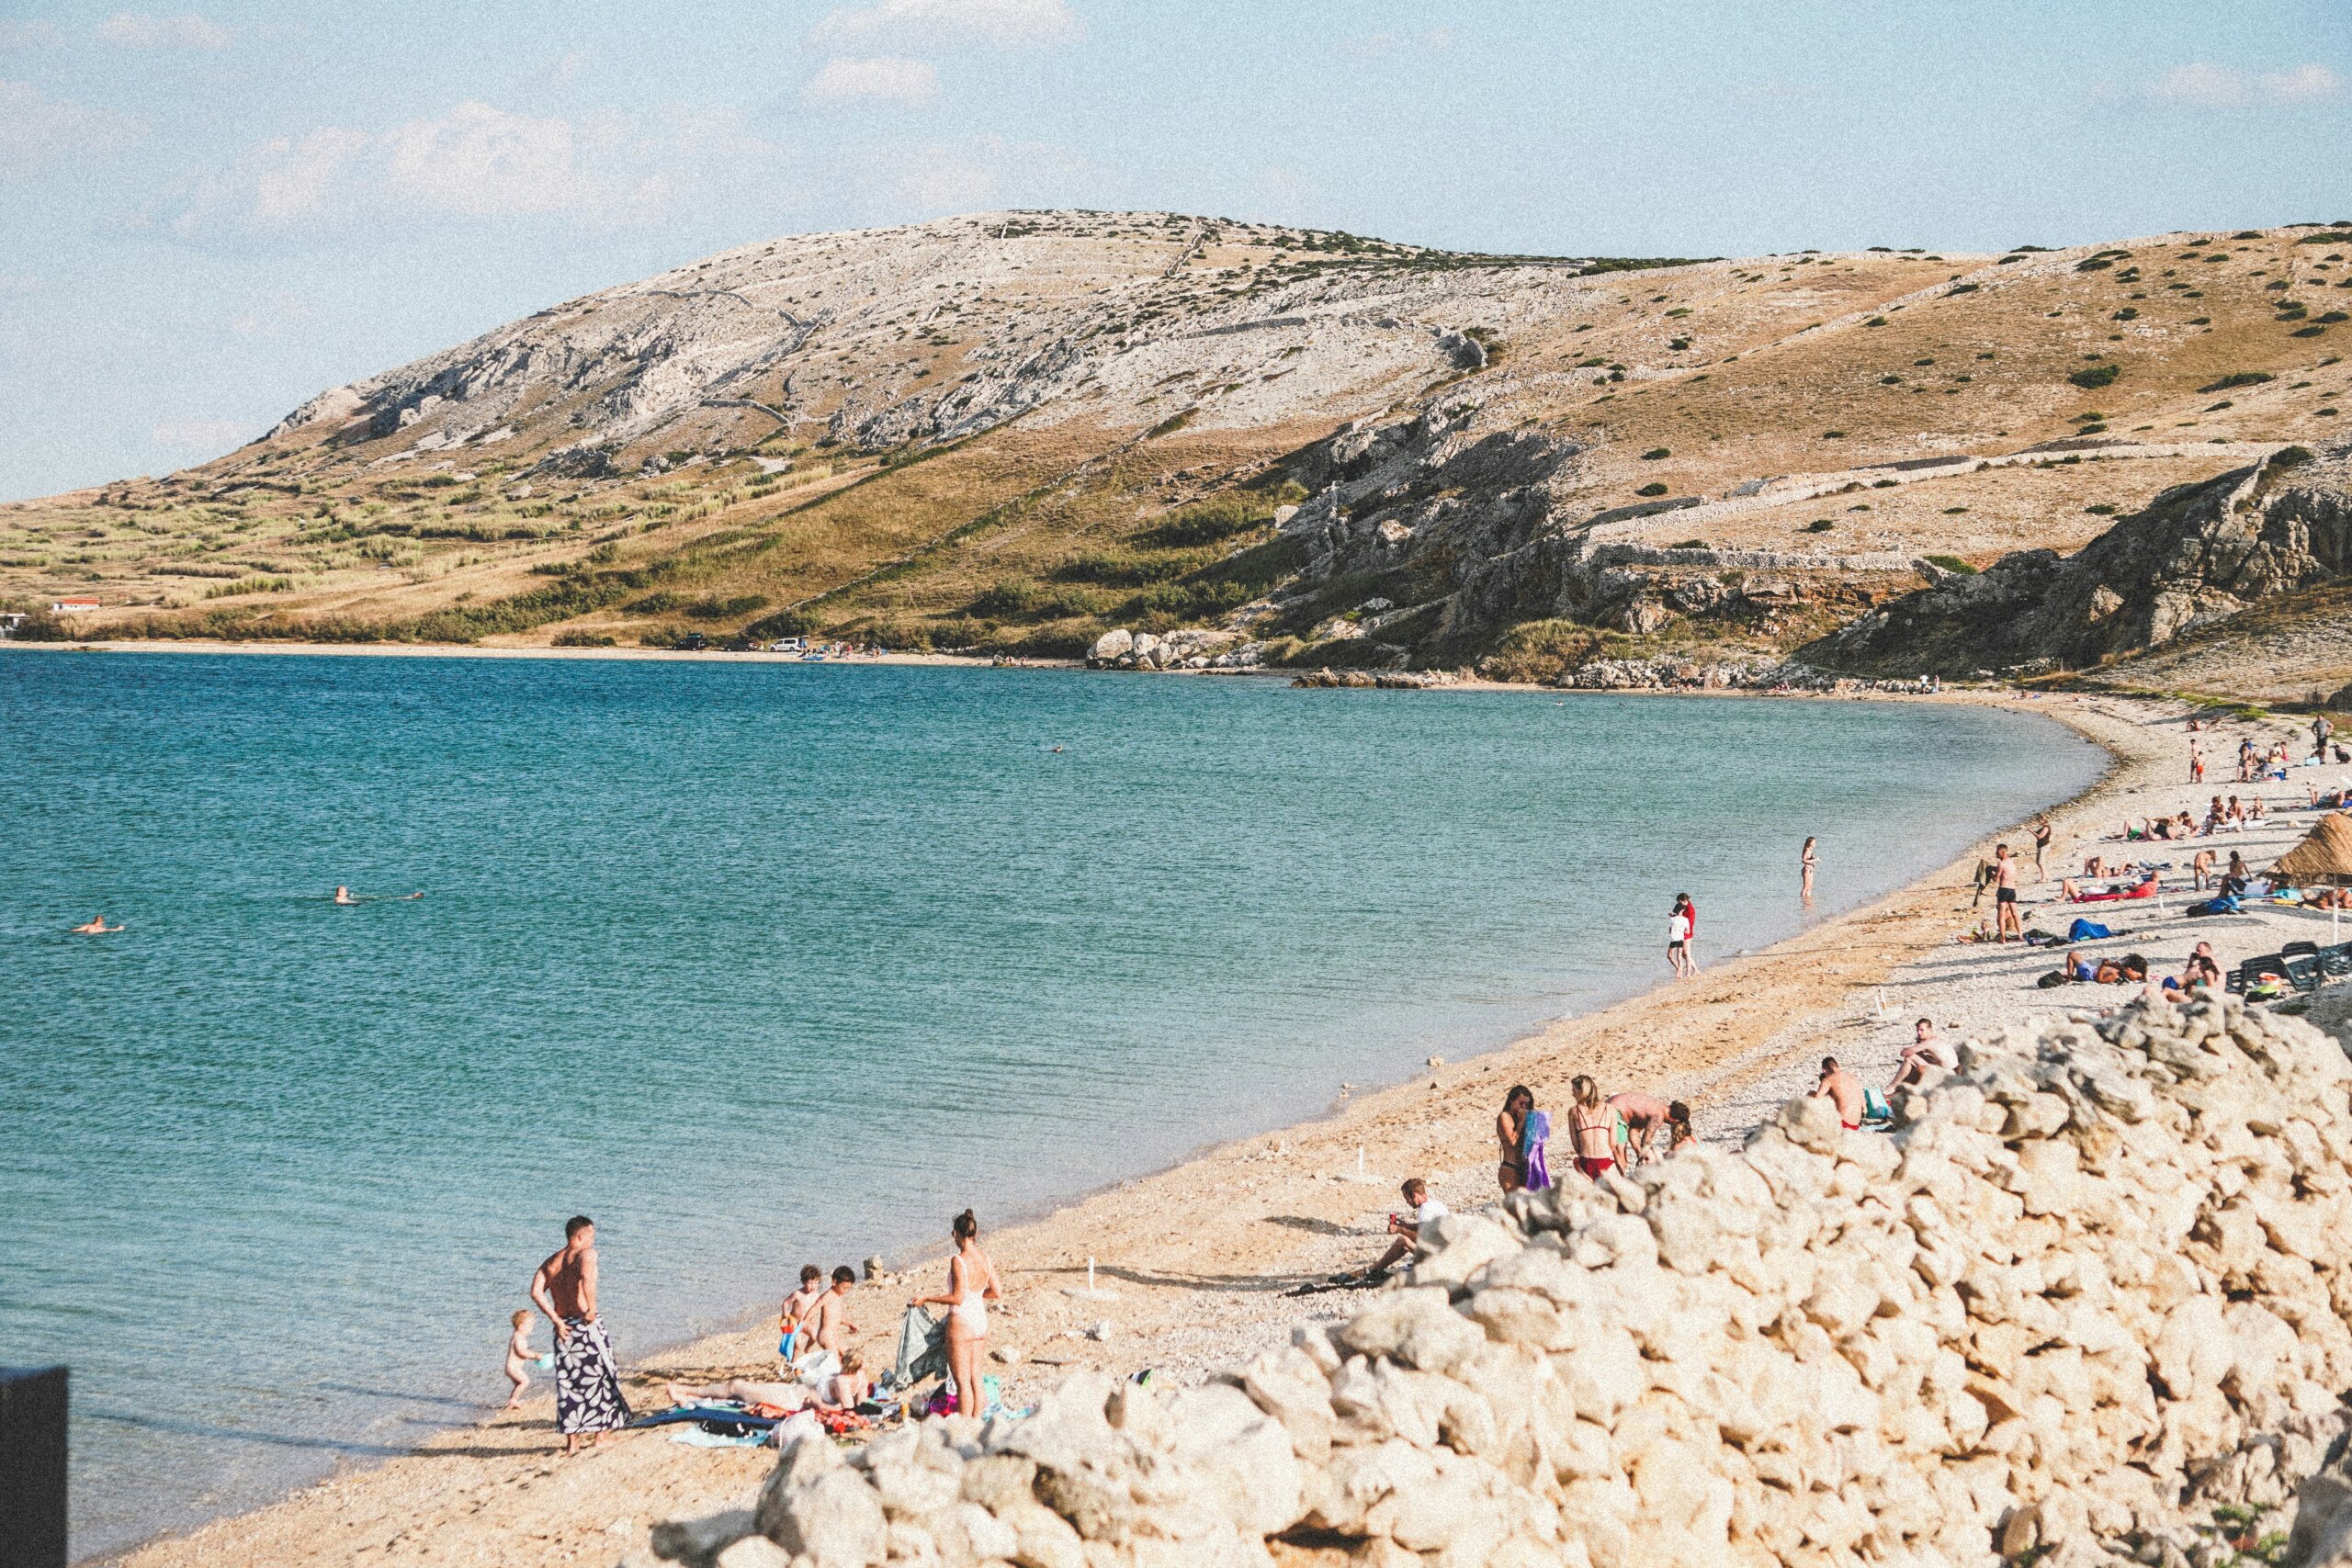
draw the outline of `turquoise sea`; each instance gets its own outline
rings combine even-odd
[[[1972,708],[1882,704],[1295,690],[1276,682],[965,669],[442,658],[10,653],[0,669],[0,1363],[70,1362],[74,1379],[74,1551],[99,1554],[410,1444],[498,1399],[504,1320],[572,1211],[600,1221],[606,1315],[625,1358],[771,1303],[797,1267],[928,1247],[964,1205],[995,1225],[1216,1140],[1317,1114],[1344,1079],[1375,1083],[1657,982],[1671,895],[1697,897],[1703,959],[1794,931],[1797,845],[1822,837],[1821,913],[1866,900],[2097,776],[2101,755],[2052,723]],[[333,887],[424,898],[335,907]],[[128,929],[102,938],[67,932],[98,912]]]

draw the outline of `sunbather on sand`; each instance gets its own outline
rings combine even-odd
[[[1848,1130],[1858,1130],[1860,1124],[1863,1102],[1862,1087],[1854,1076],[1841,1067],[1835,1057],[1824,1057],[1820,1078],[1810,1098],[1826,1098],[1833,1103],[1842,1125]]]
[[[748,1410],[761,1405],[786,1415],[815,1402],[816,1393],[802,1383],[756,1381],[738,1378],[718,1383],[696,1385],[671,1382],[664,1386],[673,1407],[690,1404],[729,1402],[741,1404]]]

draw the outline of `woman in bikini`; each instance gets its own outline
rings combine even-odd
[[[1578,1075],[1572,1081],[1573,1104],[1568,1114],[1568,1126],[1579,1171],[1594,1180],[1615,1166],[1613,1134],[1615,1113],[1603,1100],[1596,1082],[1589,1076]]]
[[[1496,1119],[1495,1127],[1500,1156],[1497,1178],[1501,1190],[1506,1195],[1525,1188],[1526,1171],[1521,1150],[1522,1131],[1527,1114],[1533,1110],[1534,1101],[1532,1091],[1523,1085],[1515,1085],[1508,1091],[1504,1107]]]
[[[945,1334],[950,1377],[956,1390],[958,1413],[978,1416],[980,1413],[981,1389],[979,1360],[988,1328],[986,1302],[1001,1298],[1001,1283],[991,1259],[977,1246],[977,1219],[969,1208],[955,1217],[950,1230],[957,1251],[949,1259],[947,1294],[914,1299],[912,1305],[948,1307]]]
[[[1801,897],[1804,903],[1810,908],[1814,897],[1814,887],[1817,863],[1816,838],[1809,836],[1804,842],[1800,856],[1801,874]]]

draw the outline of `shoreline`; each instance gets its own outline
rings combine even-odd
[[[1492,1137],[1484,1125],[1501,1082],[1528,1081],[1544,1105],[1565,1104],[1566,1076],[1580,1066],[1668,1094],[1707,1084],[1698,1120],[1703,1136],[1727,1135],[1719,1098],[1763,1077],[1793,1048],[1775,1043],[1794,1030],[1828,1027],[1861,994],[1947,938],[1883,931],[1965,884],[1980,844],[1951,863],[1766,947],[1716,962],[1689,985],[1667,979],[1589,1012],[1552,1019],[1471,1057],[1339,1098],[1323,1115],[1202,1146],[1171,1164],[1075,1197],[986,1235],[1011,1289],[991,1341],[1008,1404],[1023,1403],[1067,1369],[1154,1370],[1185,1382],[1276,1342],[1266,1332],[1308,1317],[1343,1315],[1363,1299],[1351,1291],[1288,1299],[1282,1288],[1370,1260],[1384,1243],[1377,1211],[1396,1207],[1395,1180],[1419,1172],[1457,1210],[1492,1199],[1491,1155],[1459,1163]],[[419,1547],[387,1560],[429,1562],[485,1549],[486,1536],[554,1551],[557,1540],[618,1545],[661,1518],[741,1506],[769,1464],[757,1450],[700,1450],[639,1438],[567,1464],[549,1452],[549,1396],[537,1383],[523,1412],[440,1432],[408,1454],[344,1470],[272,1503],[85,1562],[171,1568],[237,1560],[340,1563],[370,1548]],[[2068,825],[2143,784],[2153,756],[2116,742],[2143,725],[2127,698],[2036,698],[1961,692],[1928,699],[2047,716],[2102,747],[2109,759],[2098,779],[2049,811]],[[737,1324],[636,1355],[624,1378],[639,1404],[666,1380],[763,1374],[774,1359],[763,1305],[718,1320]],[[858,1294],[863,1343],[886,1364],[909,1273],[934,1266],[944,1247],[928,1247]],[[512,1520],[480,1519],[484,1489],[517,1495]],[[1091,1257],[1116,1300],[1077,1301]],[[1299,1213],[1244,1217],[1269,1186]],[[594,1474],[595,1504],[584,1517],[576,1478]],[[1551,688],[1466,682],[1520,693]],[[1833,950],[1861,969],[1825,962]]]

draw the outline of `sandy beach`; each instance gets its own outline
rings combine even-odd
[[[1457,1211],[1494,1199],[1491,1122],[1508,1084],[1525,1081],[1557,1120],[1574,1074],[1690,1100],[1702,1137],[1735,1141],[1783,1098],[1809,1089],[1825,1050],[1882,1085],[1915,1016],[1932,1016],[1953,1039],[2069,1009],[2122,1001],[2120,988],[2035,989],[2033,979],[2056,963],[2051,950],[1958,944],[1953,938],[1992,909],[1972,905],[1971,875],[1986,843],[1924,879],[1762,952],[1717,961],[1699,935],[1702,973],[1585,1017],[1564,1019],[1509,1047],[1376,1089],[1347,1089],[1326,1118],[1206,1149],[1175,1168],[1117,1184],[1033,1223],[984,1235],[1010,1288],[989,1336],[1007,1403],[1018,1404],[1068,1368],[1087,1367],[1191,1382],[1283,1339],[1294,1322],[1343,1317],[1364,1299],[1351,1291],[1288,1294],[1377,1257],[1399,1179],[1419,1173]],[[120,1560],[140,1568],[225,1564],[649,1562],[653,1523],[746,1506],[774,1457],[760,1450],[698,1450],[646,1433],[572,1461],[559,1457],[546,1387],[524,1410],[441,1436],[413,1454],[335,1476],[268,1507],[141,1547]],[[2225,721],[2204,736],[2209,782],[2188,785],[2184,705],[2082,695],[2009,699],[1960,694],[2057,718],[2107,749],[2114,764],[2096,786],[2055,810],[2047,883],[2025,889],[2025,924],[2062,931],[2074,911],[2056,900],[2056,882],[2133,815],[2200,808],[2207,795],[2252,793],[2224,781],[2239,736],[2289,739],[2291,755],[2309,751],[2307,733],[2283,720]],[[2132,931],[2098,948],[2146,953],[2160,974],[2175,972],[2196,940],[2211,939],[2224,966],[2300,934],[2327,940],[2327,917],[2286,910],[2197,921],[2181,918],[2189,847],[2158,843],[2144,852],[2175,862],[2164,902],[2090,908]],[[769,1373],[775,1337],[762,1322],[651,1357],[631,1356],[626,1320],[614,1323],[638,1408],[660,1407],[662,1381]],[[2271,820],[2209,841],[2262,866],[2309,828],[2305,778],[2335,785],[2351,769],[2295,769],[2290,783],[2261,786]],[[906,1298],[940,1290],[942,1269],[932,1258],[856,1290],[852,1314],[881,1365]],[[1109,1299],[1080,1299],[1091,1257]]]

